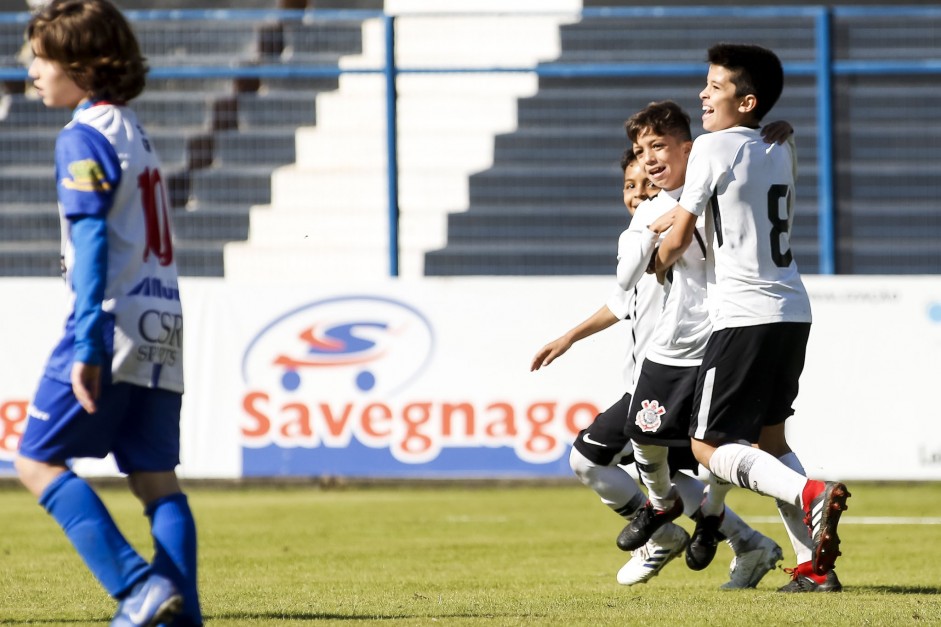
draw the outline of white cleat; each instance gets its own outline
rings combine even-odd
[[[689,534],[680,526],[671,522],[665,524],[655,532],[648,542],[632,552],[632,557],[619,571],[617,575],[618,583],[624,585],[632,585],[646,582],[659,574],[666,564],[683,552],[690,538]]]
[[[733,557],[729,572],[730,580],[719,588],[728,590],[754,588],[767,573],[775,568],[778,562],[783,559],[782,550],[774,541],[762,534],[757,548],[742,553]]]

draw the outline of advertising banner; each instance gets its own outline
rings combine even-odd
[[[606,301],[612,280],[593,277],[483,278],[278,286],[188,278],[180,282],[184,308],[185,381],[181,476],[196,478],[319,476],[406,478],[569,477],[568,454],[575,435],[624,393],[622,366],[628,326],[622,323],[580,342],[547,368],[529,372],[535,351],[594,313]],[[812,277],[805,277],[813,301],[814,322],[795,415],[788,423],[789,440],[810,474],[823,478],[941,480],[941,414],[933,394],[941,364],[941,279],[934,277]],[[7,304],[0,336],[6,358],[0,366],[0,474],[9,474],[31,395],[64,320],[64,289],[57,279],[2,279],[0,296]],[[111,461],[79,460],[75,469],[86,474],[115,474]]]

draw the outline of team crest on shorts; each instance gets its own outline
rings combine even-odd
[[[657,400],[645,400],[641,402],[642,408],[636,415],[635,424],[644,432],[654,432],[658,430],[662,424],[661,420],[661,416],[666,413],[666,408],[662,407]]]

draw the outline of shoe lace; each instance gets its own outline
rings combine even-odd
[[[646,562],[650,557],[650,553],[648,549],[649,543],[647,543],[642,546],[631,553],[633,557],[639,557]]]
[[[798,567],[790,568],[785,567],[783,570],[786,574],[790,575],[792,580],[797,580],[799,576]]]

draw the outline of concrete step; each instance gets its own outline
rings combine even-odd
[[[385,132],[350,129],[332,129],[320,127],[304,127],[297,130],[297,167],[313,169],[359,168],[384,169],[387,162],[387,138]],[[417,130],[400,136],[397,145],[397,160],[401,170],[440,168],[446,164],[453,169],[468,172],[482,170],[491,166],[493,162],[493,140],[491,134],[455,131],[451,133],[421,132]]]
[[[388,207],[386,169],[353,168],[321,169],[311,170],[290,165],[277,169],[273,174],[271,204],[279,207],[294,208],[322,207],[355,211]],[[416,211],[434,210],[445,211],[468,206],[467,177],[462,173],[449,170],[423,170],[413,169],[402,173],[399,183],[399,200],[401,208]]]

